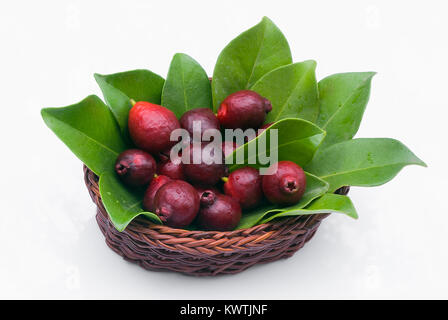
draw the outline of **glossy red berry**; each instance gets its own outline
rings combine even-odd
[[[226,180],[224,184],[224,190],[225,194],[231,197],[237,201],[240,205],[242,209],[251,209],[256,207],[261,201],[263,196],[262,185],[262,179],[257,169],[250,167],[246,167],[235,170],[231,173]]]
[[[180,228],[188,226],[195,218],[199,210],[199,198],[196,189],[187,182],[179,180],[175,180],[170,182],[169,182],[163,186],[157,191],[154,201],[155,212],[159,217],[163,223],[171,227]]]
[[[154,203],[154,199],[157,192],[161,187],[168,183],[172,181],[172,179],[166,176],[162,175],[159,175],[153,178],[144,195],[143,202],[143,208],[148,211],[151,212],[155,213]]]
[[[220,105],[217,116],[220,123],[223,128],[238,129],[259,128],[265,122],[266,114],[272,110],[271,102],[254,91],[246,90],[242,90],[228,96]]]
[[[127,185],[134,187],[138,187],[143,186],[149,183],[153,178],[156,171],[156,163],[153,157],[148,153],[141,150],[135,149],[130,149],[121,153],[118,157],[115,164],[115,170],[118,175],[123,182]]]
[[[218,194],[211,192],[204,192],[201,198],[201,208],[198,215],[198,222],[201,226],[203,228],[207,230],[226,231],[233,230],[238,224],[241,218],[241,208],[237,201],[226,195]]]
[[[167,176],[175,180],[185,180],[185,176],[183,166],[184,165],[180,162],[182,161],[174,162],[169,159],[160,163],[159,162],[157,173],[158,171],[158,174]]]
[[[277,171],[271,175],[264,175],[262,178],[262,188],[265,196],[271,203],[285,205],[291,205],[297,203],[302,197],[305,191],[306,185],[306,177],[302,168],[296,164],[290,161],[281,161],[277,164],[278,166]]]
[[[207,108],[199,108],[193,109],[188,111],[184,113],[180,119],[180,124],[182,128],[188,131],[191,137],[193,137],[194,122],[200,123],[200,129],[201,127],[199,138],[201,138],[203,134],[206,130],[211,129],[220,130],[220,125],[218,120],[216,116],[211,109]]]
[[[195,186],[196,189],[198,194],[199,198],[201,198],[204,192],[209,192],[207,193],[213,192],[215,194],[219,194],[221,193],[219,189],[216,187],[205,187]]]
[[[195,185],[204,186],[212,186],[219,182],[226,172],[226,168],[224,164],[224,160],[221,153],[221,158],[219,161],[215,161],[214,152],[214,148],[206,149],[206,144],[192,144],[183,152],[189,152],[190,162],[189,164],[184,163],[184,172],[188,181]],[[194,163],[196,155],[201,155],[199,163]]]
[[[155,155],[164,150],[168,149],[176,143],[175,141],[170,141],[171,132],[176,129],[180,128],[179,122],[173,112],[166,108],[158,105],[147,102],[141,101],[135,104],[130,110],[128,124],[130,135],[135,145],[144,150]]]

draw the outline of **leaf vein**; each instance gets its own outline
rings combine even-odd
[[[418,164],[414,162],[397,162],[399,163],[394,163],[378,166],[367,167],[363,168],[359,168],[351,170],[339,172],[333,174],[329,174],[324,176],[319,176],[320,178],[325,179],[331,177],[339,176],[342,175],[347,174],[354,173],[366,170],[377,169],[391,167],[395,166],[400,165],[404,166],[410,164]]]
[[[119,155],[119,151],[116,151],[105,145],[97,140],[94,139],[83,132],[77,128],[67,123],[48,113],[46,113],[52,116],[55,120],[70,128],[79,133],[83,136],[89,140],[93,141],[96,144],[113,153],[118,156]]]
[[[266,29],[266,25],[262,26],[264,27],[263,31],[262,38],[257,55],[253,64],[250,76],[248,78],[245,87],[245,89],[249,89],[249,84],[252,77],[255,71],[260,55],[261,52],[264,44],[265,38]]]
[[[301,85],[305,76],[310,69],[308,69],[302,76],[295,86],[294,87],[291,93],[287,99],[286,99],[285,103],[281,106],[280,110],[276,115],[274,120],[272,121],[274,122],[278,121],[278,120],[280,116],[283,112],[286,106],[287,105],[299,86]]]
[[[361,87],[365,86],[366,82],[366,80],[364,80],[360,85],[356,87],[343,103],[333,114],[322,127],[323,129],[327,129],[326,128],[336,115],[344,108],[347,103]]]

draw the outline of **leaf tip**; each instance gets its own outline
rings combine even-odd
[[[424,161],[418,158],[419,161],[418,161],[417,165],[419,165],[423,167],[427,168],[428,166]]]
[[[42,108],[40,111],[41,116],[44,122],[47,126],[47,127],[51,128],[50,125],[49,120],[49,116],[50,116],[49,112],[48,112],[50,108]]]
[[[275,29],[279,30],[281,32],[277,25],[273,22],[273,20],[266,16],[263,16],[263,17],[260,22],[259,25],[263,25],[265,27],[273,27]]]
[[[104,78],[104,76],[98,73],[95,73],[93,74],[96,81],[103,80]]]
[[[100,103],[104,105],[104,103],[97,95],[93,94],[90,95],[85,98],[85,99],[80,102],[81,103],[82,103],[90,101],[94,101],[96,103]]]
[[[49,108],[42,108],[40,111],[41,116],[44,118],[44,117],[47,113],[47,109]]]
[[[369,72],[365,72],[366,76],[367,76],[365,81],[371,81],[373,77],[378,73],[374,71],[367,71]]]
[[[317,66],[317,61],[312,59],[304,61],[304,62],[308,64],[314,68],[318,67]]]
[[[187,55],[186,54],[179,52],[178,52],[174,54],[172,59],[175,60],[173,59],[178,59],[183,57]]]
[[[271,19],[269,17],[265,16],[263,16],[261,20],[262,22],[266,22],[273,23]]]
[[[123,225],[115,224],[114,225],[117,231],[122,232],[124,231],[127,225]]]
[[[353,203],[352,202],[353,210],[353,211],[349,216],[354,219],[357,220],[359,219],[359,216],[354,206],[353,207]],[[351,203],[351,200],[350,201]]]
[[[183,62],[190,62],[199,65],[199,63],[189,55],[185,53],[179,52],[173,55],[172,61],[180,60],[181,64]]]

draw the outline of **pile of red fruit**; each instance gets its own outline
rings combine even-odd
[[[156,214],[164,224],[177,228],[183,228],[194,222],[203,229],[223,231],[232,230],[238,225],[243,210],[255,209],[262,201],[264,195],[270,202],[281,205],[291,205],[297,203],[303,195],[306,185],[305,172],[296,164],[289,161],[281,161],[277,163],[277,170],[274,174],[261,176],[256,168],[248,167],[240,168],[229,174],[224,163],[210,163],[206,158],[211,155],[203,152],[206,145],[203,141],[200,145],[202,156],[201,162],[187,164],[171,161],[169,154],[176,141],[170,141],[171,132],[181,127],[193,135],[193,121],[199,121],[201,125],[201,133],[208,129],[265,129],[272,124],[264,124],[266,114],[272,110],[271,103],[254,91],[244,90],[230,95],[222,102],[216,116],[210,109],[200,108],[187,111],[178,120],[172,111],[162,106],[143,101],[135,103],[130,111],[128,124],[130,137],[138,149],[127,150],[120,154],[116,162],[115,170],[125,184],[132,187],[144,187],[149,184],[144,195],[143,203],[144,209]],[[234,151],[237,146],[233,141],[225,141],[222,146],[224,156]],[[194,148],[192,144],[187,150],[192,158]]]

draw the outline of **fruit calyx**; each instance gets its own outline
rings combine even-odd
[[[216,196],[214,192],[210,190],[206,190],[201,194],[200,199],[200,203],[201,207],[205,207],[210,206],[215,202],[216,198]]]
[[[164,207],[160,207],[162,208],[157,208],[155,213],[159,216],[160,220],[164,223],[166,223],[171,214],[171,212],[168,208]]]
[[[130,167],[128,162],[126,161],[120,161],[120,162],[116,164],[115,168],[118,175],[123,176],[126,174],[129,168]]]
[[[265,112],[268,113],[272,111],[272,105],[270,101],[266,98],[263,98],[263,102],[265,107]]]
[[[293,194],[297,192],[298,192],[299,188],[298,187],[298,182],[296,178],[291,176],[286,176],[282,178],[281,185],[281,191],[286,194]]]

